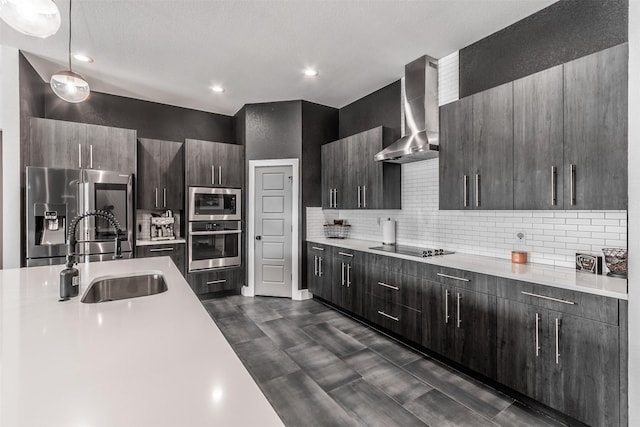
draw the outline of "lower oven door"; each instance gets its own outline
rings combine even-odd
[[[188,239],[189,247],[189,271],[241,265],[241,230],[226,231],[200,232],[191,232]]]

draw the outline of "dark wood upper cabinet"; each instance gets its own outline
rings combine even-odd
[[[473,135],[472,128],[472,105],[471,96],[440,107],[440,138],[439,171],[440,182],[439,201],[439,209],[446,210],[472,209],[471,201],[473,197],[471,183],[471,174],[473,162],[472,139]]]
[[[560,65],[518,80],[514,81],[514,208],[518,210],[529,210],[540,209],[544,210],[563,209],[563,174],[564,170],[563,147],[563,66]]]
[[[31,130],[31,138],[27,166],[34,166],[82,169],[95,169],[117,171],[125,173],[136,173],[136,131],[134,130],[46,119],[32,118],[30,122]]]
[[[513,83],[507,83],[472,96],[473,108],[473,156],[474,174],[472,178],[474,194],[472,204],[476,209],[495,210],[513,209]]]
[[[398,137],[392,129],[382,127],[372,129],[322,146],[323,190],[323,207],[327,208],[348,209],[399,209],[401,205],[401,165],[382,162],[375,162],[374,155],[393,142]]]
[[[446,105],[440,108],[441,119],[440,166],[440,210],[476,209],[495,210],[513,209],[513,83],[508,83]]]
[[[627,209],[627,175],[628,137],[627,133],[628,113],[628,44],[625,43],[570,62],[564,65],[564,209]]]
[[[244,147],[240,145],[190,139],[186,139],[186,172],[187,186],[200,186],[234,188],[242,188],[244,180]]]
[[[150,139],[138,139],[138,156],[137,207],[144,209],[167,209],[180,210],[184,209],[184,144],[180,142],[167,141]]]

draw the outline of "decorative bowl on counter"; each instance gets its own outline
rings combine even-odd
[[[605,257],[606,265],[610,272],[606,275],[617,277],[621,277],[626,278],[628,269],[627,256],[627,249],[611,248],[603,248],[602,250]]]

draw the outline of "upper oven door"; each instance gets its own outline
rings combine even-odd
[[[189,221],[231,220],[236,221],[241,220],[241,190],[237,189],[209,188],[205,187],[189,187]]]
[[[81,212],[96,210],[102,210],[111,213],[118,221],[121,228],[120,236],[123,252],[130,252],[132,247],[134,223],[133,212],[133,176],[129,174],[123,174],[118,172],[94,170],[83,170],[83,191],[81,191]],[[85,240],[98,240],[99,242],[85,243],[83,254],[96,254],[113,252],[115,245],[116,230],[107,220],[91,216],[86,218],[83,222],[82,233],[77,234],[80,236],[84,235]]]

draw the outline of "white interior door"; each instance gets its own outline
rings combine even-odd
[[[255,198],[254,202],[255,212],[254,228],[255,232],[255,257],[254,261],[255,269],[255,295],[262,295],[288,297],[292,297],[292,183],[293,179],[292,166],[267,166],[255,168]]]

